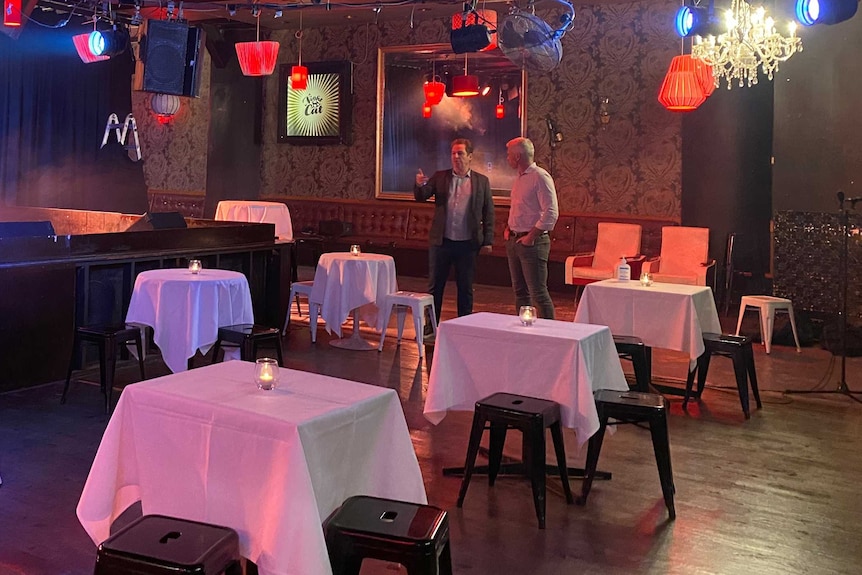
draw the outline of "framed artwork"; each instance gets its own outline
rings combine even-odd
[[[292,64],[281,65],[279,71],[278,142],[298,145],[350,144],[352,114],[351,71],[352,66],[349,61],[307,62],[308,74],[307,88],[295,91],[290,85],[290,79]]]

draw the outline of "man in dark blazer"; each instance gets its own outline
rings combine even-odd
[[[435,212],[429,236],[429,292],[433,295],[438,323],[440,318],[444,290],[450,268],[454,266],[457,289],[457,312],[459,317],[473,312],[473,281],[475,274],[477,255],[481,252],[490,253],[492,249],[494,224],[494,206],[488,177],[470,169],[473,152],[472,143],[466,139],[457,139],[452,142],[451,151],[452,169],[438,171],[428,179],[420,169],[417,174],[414,195],[416,201],[426,201],[433,196],[435,200]]]

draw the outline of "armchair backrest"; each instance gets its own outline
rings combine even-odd
[[[642,227],[636,224],[630,224],[606,222],[600,222],[598,226],[597,243],[593,260],[592,267],[603,269],[613,269],[622,256],[635,256],[640,254]]]
[[[697,275],[709,258],[709,228],[669,226],[662,228],[661,261],[660,271],[664,274],[679,275]]]

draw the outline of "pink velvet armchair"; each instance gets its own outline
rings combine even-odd
[[[674,226],[662,227],[662,239],[660,257],[646,261],[643,265],[642,270],[651,274],[654,281],[659,282],[707,286],[707,276],[710,269],[714,271],[715,261],[709,259],[709,228]]]
[[[629,260],[638,260],[640,251],[642,230],[641,225],[607,222],[598,223],[597,245],[594,252],[569,256],[566,261],[565,268],[565,284],[581,286],[597,281],[613,278],[616,265],[620,262],[621,257],[625,256]],[[635,266],[632,266],[633,278],[635,273]]]

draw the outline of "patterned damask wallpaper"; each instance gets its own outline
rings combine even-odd
[[[209,93],[211,60],[208,56],[202,61],[200,98],[181,98],[180,110],[169,124],[160,124],[151,108],[151,92],[132,91],[132,108],[138,127],[143,162],[145,183],[149,190],[165,190],[205,196],[209,123]]]
[[[528,73],[528,136],[536,143],[538,163],[548,168],[552,161],[561,210],[571,212],[619,213],[680,218],[681,172],[681,116],[665,111],[655,98],[671,58],[679,53],[680,44],[670,25],[679,2],[662,1],[578,7],[573,27],[563,38],[563,61],[552,73]],[[277,73],[265,82],[264,124],[261,169],[261,197],[292,196],[374,199],[376,122],[377,47],[449,42],[449,21],[423,21],[416,17],[413,30],[407,21],[345,27],[303,30],[303,61],[349,60],[354,63],[353,145],[347,146],[295,146],[277,143]],[[180,117],[168,126],[159,125],[149,110],[149,94],[135,92],[133,103],[141,129],[147,187],[203,194],[205,189],[208,115],[209,56],[206,58],[200,99],[184,99]],[[294,29],[272,34],[281,44],[279,64],[292,64],[298,56]],[[550,114],[564,135],[552,158],[545,118]],[[610,121],[605,126],[599,120],[600,98],[609,98]]]
[[[679,2],[662,1],[578,7],[573,27],[563,38],[563,60],[559,67],[549,74],[528,73],[528,135],[537,146],[537,162],[549,168],[551,156],[545,117],[550,114],[565,137],[554,153],[554,172],[562,211],[632,214],[680,218],[681,157],[681,117],[666,111],[655,99],[671,58],[679,52],[679,42],[670,25]],[[353,146],[296,147],[276,142],[277,85],[274,77],[267,82],[261,192],[263,196],[294,195],[364,199],[374,198],[376,86],[377,47],[386,46],[449,42],[448,21],[420,22],[411,30],[407,21],[346,28],[304,30],[303,59],[308,61],[349,59],[354,62],[354,87]],[[297,43],[292,30],[273,35],[281,44],[279,64],[295,62]],[[610,122],[602,126],[598,115],[600,98],[610,99]]]

